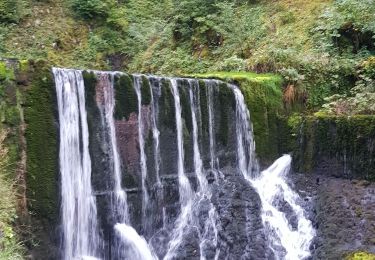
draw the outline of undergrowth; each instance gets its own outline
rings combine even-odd
[[[13,187],[12,179],[10,178],[7,166],[9,162],[8,151],[4,144],[5,139],[7,134],[5,130],[0,129],[0,192],[1,196],[0,203],[0,260],[12,260],[23,259],[23,247],[19,241],[14,229],[14,224],[17,218],[16,209],[16,196]]]

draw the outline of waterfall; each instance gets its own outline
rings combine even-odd
[[[149,197],[146,185],[147,173],[147,166],[145,150],[144,145],[145,147],[144,140],[144,133],[142,105],[141,84],[142,79],[141,76],[134,76],[134,87],[137,95],[138,105],[138,131],[139,141],[140,157],[140,161],[142,181],[142,215],[143,223],[146,223],[146,211],[148,210],[149,206]]]
[[[178,171],[178,175],[180,194],[180,199],[181,207],[183,208],[190,203],[193,193],[189,180],[185,174],[184,167],[184,154],[182,120],[182,116],[180,99],[177,81],[176,79],[171,79],[172,92],[174,97],[176,122],[177,142],[178,162],[177,160]]]
[[[61,183],[61,203],[62,219],[63,243],[62,248],[63,254],[63,258],[67,260],[99,256],[100,240],[98,232],[96,201],[91,188],[91,161],[88,149],[89,141],[89,135],[88,131],[83,79],[80,71],[60,69],[53,68],[55,79],[59,114],[60,130],[60,150],[59,154]]]
[[[189,92],[192,116],[193,136],[194,160],[194,170],[198,180],[199,185],[198,194],[201,197],[200,200],[209,200],[209,208],[208,217],[205,222],[203,229],[200,235],[200,259],[203,260],[207,259],[206,250],[209,247],[215,248],[215,259],[217,259],[220,251],[217,246],[218,240],[218,233],[216,221],[218,223],[216,210],[214,206],[210,201],[212,195],[205,175],[203,171],[203,164],[199,147],[199,142],[197,117],[196,114],[200,115],[199,96],[199,85],[197,80],[189,80]],[[212,134],[213,134],[212,127],[210,131],[210,140],[213,139]],[[213,167],[213,159],[211,156],[211,167]],[[210,147],[211,149],[211,142]]]
[[[191,258],[214,259],[236,258],[256,256],[247,253],[261,248],[272,251],[272,257],[279,259],[306,259],[311,255],[309,250],[315,232],[301,205],[301,200],[288,184],[287,177],[292,157],[286,155],[275,161],[273,165],[261,172],[255,152],[255,144],[250,114],[242,94],[238,87],[218,80],[203,80],[136,75],[130,76],[120,72],[91,72],[96,81],[87,80],[81,70],[54,69],[59,112],[60,132],[60,169],[61,179],[62,247],[64,259],[138,259],[142,260]],[[242,201],[241,193],[252,194]],[[237,222],[232,227],[228,224],[232,221]],[[256,211],[257,216],[252,215],[251,209]],[[257,229],[257,218],[261,231]],[[264,244],[257,245],[257,240]],[[85,86],[86,82],[93,85]]]
[[[116,134],[115,125],[113,117],[114,110],[115,104],[114,93],[113,78],[113,74],[109,74],[97,73],[99,80],[103,86],[102,85],[104,108],[104,116],[102,115],[104,127],[109,130],[110,144],[109,142],[110,154],[110,162],[112,162],[112,167],[111,169],[114,180],[114,201],[112,207],[114,217],[118,222],[123,223],[127,223],[129,220],[128,212],[127,197],[125,192],[121,186],[121,166],[117,146]]]
[[[125,224],[116,224],[115,227],[116,232],[121,236],[122,242],[126,246],[126,250],[125,257],[127,259],[156,260],[157,258],[150,248],[146,240],[137,233],[132,227]]]
[[[278,259],[284,259],[288,260],[299,259],[305,259],[310,256],[309,248],[315,232],[310,221],[305,216],[303,208],[298,204],[301,199],[290,187],[287,183],[286,176],[290,170],[291,158],[289,155],[285,155],[273,163],[270,167],[262,172],[260,177],[252,181],[253,186],[257,189],[262,202],[263,208],[262,219],[270,234],[276,234],[276,236],[271,236],[271,247]],[[278,204],[284,202],[288,203],[292,209],[297,220],[296,227],[293,228],[290,224],[284,213],[278,209]],[[280,245],[284,250],[279,251]]]
[[[209,137],[210,157],[210,161],[211,169],[216,170],[217,168],[215,157],[215,146],[213,130],[213,126],[215,125],[213,107],[213,93],[216,82],[217,81],[211,80],[206,80],[206,83],[208,87],[206,88],[206,92],[208,99],[208,106],[209,126]]]
[[[177,139],[177,145],[178,159],[177,163],[178,177],[179,188],[181,209],[180,215],[176,221],[176,226],[173,232],[172,238],[169,244],[168,252],[164,258],[166,260],[175,258],[177,256],[175,254],[182,241],[183,237],[184,230],[188,224],[191,220],[191,213],[194,194],[190,184],[189,180],[185,174],[184,167],[184,153],[183,138],[182,119],[182,115],[180,99],[177,80],[175,79],[170,79],[175,108],[176,125]]]
[[[276,258],[289,260],[298,259],[305,259],[311,255],[309,249],[315,234],[311,221],[308,220],[303,209],[299,204],[301,198],[291,189],[286,180],[286,174],[290,171],[291,159],[290,155],[285,155],[274,162],[270,167],[259,174],[259,168],[255,154],[255,145],[249,111],[246,107],[243,96],[238,87],[232,86],[235,92],[237,113],[236,114],[237,150],[238,164],[241,172],[251,185],[256,188],[262,202],[262,218],[266,233],[270,241],[270,246],[273,251]],[[288,204],[297,220],[297,226],[293,227],[278,204],[284,202]]]

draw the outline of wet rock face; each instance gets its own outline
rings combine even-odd
[[[261,201],[255,189],[251,187],[238,170],[232,168],[226,167],[222,172],[224,176],[213,187],[213,196],[212,200],[217,209],[220,221],[219,238],[220,252],[219,259],[273,259],[273,256],[268,247],[265,235],[263,231],[263,226],[261,216]]]
[[[346,254],[356,251],[365,251],[375,253],[375,245],[374,241],[375,227],[375,184],[366,181],[348,180],[340,178],[335,178],[318,175],[312,175],[296,174],[292,176],[292,181],[305,202],[305,208],[309,214],[310,219],[312,219],[317,232],[315,240],[311,248],[312,254],[312,259],[343,259]]]

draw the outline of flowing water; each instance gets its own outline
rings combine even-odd
[[[140,163],[142,182],[142,215],[143,223],[147,223],[147,218],[146,214],[149,207],[149,198],[148,191],[146,186],[147,174],[147,166],[145,150],[144,137],[144,128],[143,121],[144,123],[143,117],[144,112],[142,110],[142,105],[141,84],[141,80],[142,80],[140,76],[134,76],[134,87],[137,95],[138,107],[138,132],[140,155]]]
[[[85,105],[84,85],[81,71],[53,69],[55,80],[59,114],[60,132],[60,150],[59,154],[61,187],[61,208],[63,240],[62,244],[63,258],[67,260],[76,259],[98,256],[100,245],[100,239],[98,231],[96,201],[91,186],[91,161],[88,149],[89,142],[88,135],[87,117]]]
[[[315,232],[301,205],[301,200],[288,184],[287,175],[290,169],[291,157],[286,155],[275,161],[273,165],[261,173],[255,152],[255,145],[250,115],[241,91],[235,86],[216,80],[199,81],[195,79],[169,78],[139,75],[129,76],[119,72],[92,72],[97,78],[93,100],[85,104],[85,80],[80,70],[54,69],[59,109],[60,135],[61,204],[63,237],[62,250],[64,259],[179,259],[183,258],[222,259],[232,250],[234,255],[251,258],[250,252],[242,255],[242,251],[257,250],[263,246],[255,244],[251,237],[254,232],[261,232],[257,235],[271,252],[268,259],[307,259],[310,255],[310,248]],[[247,198],[243,204],[235,187],[243,182],[257,194],[257,198]],[[93,123],[87,123],[87,114],[95,110],[99,110],[100,133],[94,132]],[[258,205],[261,209],[257,217],[264,227],[257,231],[253,212],[240,205]],[[103,165],[103,171],[92,176],[92,156],[95,163]],[[100,143],[89,143],[89,133],[95,137],[102,136]],[[237,222],[239,230],[233,230],[228,223]],[[114,180],[104,186],[107,175]],[[243,242],[247,242],[246,248],[235,248]],[[132,94],[135,99],[118,100]],[[100,191],[94,191],[92,181]],[[245,236],[238,240],[244,230]],[[150,93],[149,99],[144,93]]]

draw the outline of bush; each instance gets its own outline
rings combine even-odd
[[[0,0],[0,23],[18,23],[24,14],[24,2],[21,0]]]
[[[72,8],[81,18],[91,20],[89,19],[100,18],[106,18],[111,7],[113,6],[114,2],[113,0],[72,0]]]

